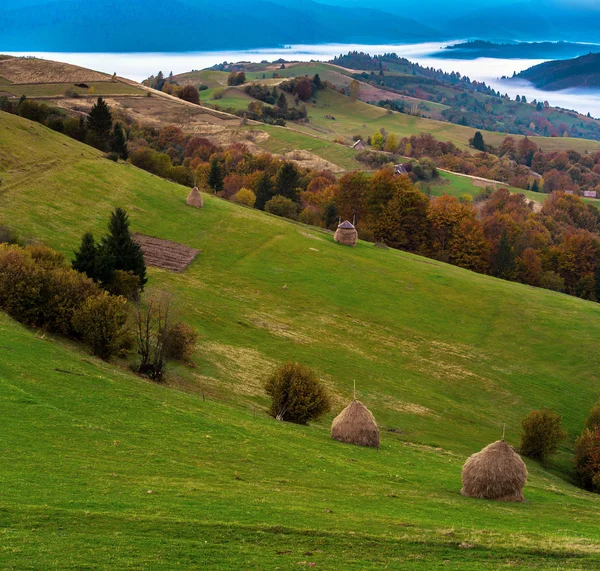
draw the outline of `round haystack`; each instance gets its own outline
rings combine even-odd
[[[333,420],[331,431],[331,438],[339,441],[362,446],[379,447],[379,430],[373,414],[368,410],[366,406],[359,401],[355,399]]]
[[[194,187],[190,192],[186,200],[186,204],[199,208],[203,208],[203,200],[202,196],[197,187]]]
[[[358,233],[353,224],[348,221],[345,221],[339,225],[334,235],[334,241],[344,245],[352,246],[356,246],[357,241],[358,237]]]
[[[463,486],[461,492],[464,496],[508,502],[523,502],[524,498],[522,492],[527,480],[528,475],[526,465],[518,454],[503,439],[489,445],[479,452],[469,457],[462,470],[462,480]]]

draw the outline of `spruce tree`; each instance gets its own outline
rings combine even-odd
[[[277,106],[280,110],[284,111],[287,110],[288,105],[287,100],[284,93],[282,92],[279,97],[277,101]]]
[[[321,89],[322,87],[322,82],[318,73],[316,73],[314,77],[312,82],[313,82],[317,89]]]
[[[123,160],[127,160],[128,156],[128,152],[126,135],[121,125],[117,122],[114,127],[114,128],[111,140],[111,151],[117,153],[119,157]]]
[[[515,267],[516,267],[514,250],[507,232],[504,231],[498,244],[495,273],[496,277],[509,280],[514,277]]]
[[[108,227],[109,233],[103,240],[102,245],[105,255],[114,257],[114,269],[132,273],[136,275],[140,278],[140,283],[142,290],[147,281],[146,268],[143,254],[139,245],[134,241],[129,228],[130,224],[128,216],[123,209],[117,208],[111,215]]]
[[[208,182],[209,186],[213,189],[215,193],[223,191],[223,182],[224,176],[220,165],[217,159],[215,158],[211,161],[209,174],[208,178]]]
[[[75,252],[75,257],[72,263],[72,268],[75,270],[85,274],[90,278],[95,279],[95,275],[96,261],[98,253],[98,248],[92,234],[88,232],[83,235],[79,250]]]
[[[531,190],[535,192],[539,192],[539,184],[537,179],[535,179],[532,185]]]
[[[97,101],[92,107],[88,115],[86,123],[87,129],[92,139],[90,142],[99,149],[104,150],[108,148],[112,126],[112,116],[109,107],[100,96]]]
[[[260,210],[264,210],[265,205],[273,196],[273,186],[271,180],[269,176],[266,172],[263,172],[257,182],[256,191],[256,195],[255,208]]]
[[[75,252],[75,258],[72,263],[73,269],[85,274],[90,278],[106,286],[111,283],[114,277],[115,265],[115,259],[104,245],[97,245],[92,234],[89,232],[83,235],[81,245],[79,250]]]
[[[275,185],[275,194],[279,194],[296,202],[298,199],[298,187],[300,180],[298,171],[294,164],[290,162],[285,162],[277,173]]]
[[[477,150],[481,151],[485,151],[485,143],[482,135],[481,132],[477,131],[474,136],[472,140],[472,146]]]

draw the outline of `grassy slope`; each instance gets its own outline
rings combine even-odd
[[[305,127],[309,131],[312,125],[326,129],[331,136],[339,135],[350,136],[361,133],[365,138],[382,127],[400,137],[429,133],[443,141],[452,141],[460,147],[469,150],[469,141],[474,132],[473,128],[397,113],[388,114],[386,110],[359,101],[351,102],[349,98],[328,89],[318,93],[316,106],[309,106],[310,124]],[[583,152],[587,151],[591,152],[600,148],[600,141],[592,141],[583,139],[531,137],[547,152],[564,149],[573,149]],[[501,133],[482,131],[485,141],[498,146],[507,135]],[[324,115],[333,115],[337,120],[325,119]],[[516,139],[522,138],[515,135]]]
[[[23,84],[14,84],[0,77],[0,92],[9,93],[16,97],[24,95],[30,98],[49,97],[59,97],[64,95],[67,90],[74,92],[80,96],[84,97],[89,95],[89,89],[78,87],[72,83],[45,83]],[[106,81],[104,82],[85,82],[89,87],[93,87],[95,96],[114,95],[143,95],[144,92],[132,85],[118,81],[116,82]]]
[[[0,317],[0,399],[11,430],[2,431],[0,522],[4,529],[0,566],[20,568],[144,567],[159,569],[208,565],[220,568],[295,567],[298,561],[313,561],[325,569],[359,569],[384,563],[394,568],[496,569],[502,564],[532,568],[597,568],[599,499],[565,483],[572,442],[598,392],[600,305],[486,277],[399,252],[378,250],[365,243],[349,250],[333,243],[330,236],[207,196],[203,211],[185,206],[186,189],[125,165],[115,165],[92,150],[36,124],[0,112],[1,219],[69,253],[84,230],[102,231],[111,208],[120,204],[129,210],[135,230],[199,247],[201,254],[184,275],[151,270],[151,284],[174,291],[186,318],[201,333],[194,369],[176,367],[172,381],[185,392],[152,385],[49,337],[43,339]],[[520,415],[544,404],[562,413],[571,437],[548,472],[531,462],[526,505],[499,505],[460,497],[460,467],[466,456],[497,437],[506,421],[510,441],[516,443]],[[327,439],[329,418],[308,428],[280,424],[265,417],[261,381],[273,365],[291,358],[315,367],[333,390],[336,413],[350,397],[353,378],[383,428],[380,452],[337,444]],[[208,393],[207,403],[199,397],[200,387]],[[463,540],[476,547],[459,550]]]

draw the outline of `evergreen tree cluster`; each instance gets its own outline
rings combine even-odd
[[[146,268],[143,253],[140,247],[133,239],[130,229],[130,222],[127,213],[121,208],[117,208],[111,215],[108,227],[108,234],[103,237],[100,242],[96,242],[92,234],[88,232],[83,235],[79,250],[75,252],[75,257],[72,263],[73,269],[83,273],[100,284],[109,291],[119,288],[118,271],[136,277],[138,285],[137,293],[142,290],[147,282]]]

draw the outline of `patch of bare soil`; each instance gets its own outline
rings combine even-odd
[[[135,241],[139,244],[144,254],[145,261],[148,265],[176,272],[183,272],[195,258],[199,250],[171,241],[161,239],[136,233],[133,237]]]
[[[69,64],[34,58],[11,58],[0,60],[0,76],[15,84],[58,83],[83,83],[109,80],[111,76],[106,74]]]

